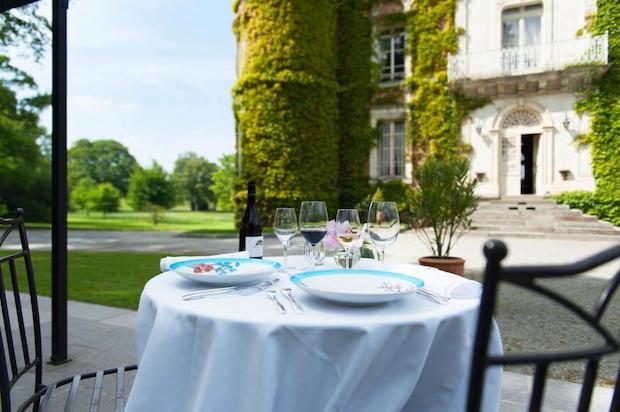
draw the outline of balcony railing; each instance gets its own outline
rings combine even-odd
[[[563,41],[526,47],[512,48],[468,54],[450,55],[448,59],[448,80],[471,79],[486,79],[500,77],[521,75],[562,70],[570,66],[594,64],[600,64],[604,65],[608,63],[608,34],[599,36],[585,37],[568,41]]]

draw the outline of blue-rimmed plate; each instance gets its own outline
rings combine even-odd
[[[424,285],[423,281],[415,277],[399,273],[379,270],[359,269],[335,269],[299,273],[290,279],[298,287],[310,294],[342,305],[355,306],[364,306],[381,304],[402,298],[411,294]]]
[[[203,258],[199,259],[186,260],[173,263],[170,267],[175,273],[185,278],[195,281],[203,283],[221,286],[227,285],[235,285],[255,282],[267,279],[277,270],[281,269],[281,264],[276,261],[244,258]]]

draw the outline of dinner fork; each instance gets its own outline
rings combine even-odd
[[[275,304],[277,309],[280,314],[286,314],[287,312],[286,308],[284,307],[277,297],[276,291],[272,290],[267,290],[266,293],[270,300]]]
[[[303,314],[304,312],[303,308],[301,306],[292,295],[292,291],[291,288],[282,288],[281,290],[280,288],[280,293],[290,302],[292,306],[294,311],[298,314]]]

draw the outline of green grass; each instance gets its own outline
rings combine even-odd
[[[199,233],[235,233],[233,212],[206,212],[172,211],[167,212],[161,217],[161,221],[156,225],[152,223],[151,215],[145,212],[121,211],[104,216],[98,212],[91,212],[89,216],[84,212],[71,212],[68,216],[69,229],[92,230],[101,230],[176,231]],[[50,228],[48,223],[28,223],[28,228]]]
[[[159,253],[129,253],[107,252],[92,252],[70,251],[69,255],[68,284],[68,299],[129,309],[137,309],[140,295],[146,282],[151,278],[160,273],[159,260],[166,255]],[[37,294],[47,296],[51,296],[51,257],[50,252],[32,252],[32,256],[36,282]],[[17,262],[20,291],[27,292],[27,284],[22,259]],[[5,270],[5,285],[9,286],[7,282],[8,270]],[[5,255],[6,251],[2,249],[0,256]]]

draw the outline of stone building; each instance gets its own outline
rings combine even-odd
[[[459,0],[454,23],[465,31],[459,39],[459,52],[449,57],[447,70],[450,87],[458,89],[466,95],[486,98],[488,103],[471,113],[461,126],[463,142],[471,146],[471,174],[479,179],[478,194],[487,198],[531,194],[542,195],[577,189],[593,190],[595,185],[590,160],[590,149],[577,144],[576,137],[588,131],[590,119],[573,111],[582,90],[607,69],[608,36],[578,35],[586,25],[588,17],[596,12],[596,0]],[[370,152],[369,173],[372,180],[402,179],[411,182],[412,168],[406,143],[407,109],[404,102],[410,97],[404,94],[396,101],[392,100],[387,104],[377,103],[371,110],[372,121],[381,125],[382,135],[378,145]],[[375,27],[377,42],[377,54],[381,68],[380,94],[388,94],[404,82],[410,72],[406,49],[406,27],[397,25]],[[373,10],[372,17],[378,19],[410,8],[412,1],[382,3]]]

